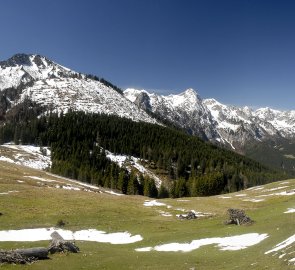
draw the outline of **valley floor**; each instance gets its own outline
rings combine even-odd
[[[27,247],[49,246],[50,232],[57,229],[66,239],[75,240],[80,249],[79,254],[56,254],[50,256],[50,260],[38,261],[30,265],[0,265],[4,269],[176,269],[295,269],[295,180],[277,182],[263,186],[254,187],[237,193],[208,197],[155,200],[140,196],[126,196],[64,178],[9,162],[3,159],[0,164],[0,249],[11,249]],[[228,208],[237,208],[244,209],[247,215],[255,221],[253,225],[246,226],[224,225]],[[192,210],[198,218],[191,220],[179,219],[178,216]],[[63,228],[56,228],[61,219],[65,224]]]

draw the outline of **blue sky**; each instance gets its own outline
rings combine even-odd
[[[280,109],[295,109],[295,1],[291,0],[135,0],[85,0],[81,1],[69,0],[2,0],[0,4],[1,11],[0,22],[1,36],[0,59],[4,60],[16,53],[38,53],[74,70],[103,77],[122,88],[132,87],[151,90],[163,94],[178,93],[190,87],[195,89],[204,98],[214,98],[225,104],[244,105],[255,107],[270,107]]]

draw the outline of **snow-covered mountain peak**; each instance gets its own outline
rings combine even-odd
[[[178,95],[182,95],[185,96],[189,98],[191,97],[201,99],[197,92],[192,88],[188,88],[188,89]]]
[[[142,94],[140,93],[150,94],[145,90],[140,90],[132,88],[127,88],[124,92],[124,96],[132,102],[136,102],[135,101],[138,95]]]
[[[202,100],[195,90],[194,90],[191,88],[179,94],[173,95],[173,94],[166,96],[162,96],[162,98],[166,100],[170,105],[171,106],[175,108],[180,107],[187,109],[189,111],[194,111],[199,108],[202,107]]]
[[[11,67],[18,67],[16,66],[22,67],[26,66],[28,67],[32,67],[34,66],[40,68],[38,69],[43,69],[49,66],[58,66],[61,68],[69,71],[70,69],[64,67],[54,62],[43,56],[36,54],[26,54],[20,53],[12,56],[12,57],[5,61],[0,61],[0,65],[2,68]]]
[[[75,72],[56,63],[50,60],[45,57],[40,55],[30,54],[16,54],[7,60],[0,62],[0,91],[5,89],[12,88],[16,88],[22,85],[28,84],[28,83],[32,84],[33,81],[49,79],[53,78],[57,78],[78,77],[79,73]]]
[[[255,115],[261,119],[269,121],[274,119],[277,116],[283,112],[276,110],[275,110],[268,107],[263,108],[258,109],[255,111]]]
[[[17,105],[22,104],[28,100],[40,106],[45,113],[49,110],[54,112],[83,111],[89,113],[98,113],[113,114],[131,119],[135,121],[141,121],[153,123],[158,123],[155,119],[148,115],[144,110],[140,109],[134,104],[125,98],[116,87],[104,80],[99,80],[97,77],[78,73],[62,66],[42,56],[32,54],[28,55],[24,54],[18,54],[5,61],[0,62],[0,116],[2,117]]]

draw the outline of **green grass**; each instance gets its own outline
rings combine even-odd
[[[294,234],[295,214],[283,214],[288,208],[295,208],[295,196],[273,196],[265,197],[265,201],[257,203],[243,201],[243,199],[281,191],[271,191],[265,192],[252,190],[231,194],[231,199],[222,199],[218,196],[199,198],[183,198],[190,201],[180,201],[176,199],[166,199],[161,201],[172,206],[172,210],[165,207],[146,207],[142,205],[147,198],[139,196],[118,196],[80,191],[74,191],[54,188],[54,184],[40,184],[25,177],[29,175],[52,179],[46,173],[6,163],[0,161],[0,193],[15,190],[20,191],[6,195],[0,195],[0,223],[0,230],[48,227],[55,226],[60,219],[66,222],[65,229],[77,230],[91,228],[110,232],[129,231],[132,235],[139,234],[143,237],[143,241],[126,245],[114,245],[103,243],[76,241],[81,251],[79,254],[61,254],[51,255],[49,260],[39,261],[31,265],[1,265],[2,269],[155,269],[281,269],[295,269],[295,267],[277,257],[282,253],[264,255],[265,251],[272,249],[275,245]],[[213,245],[205,246],[191,252],[136,252],[135,248],[159,245],[174,242],[183,243],[202,238],[232,236],[251,232],[266,233],[270,236],[260,243],[246,249],[238,251],[221,251]],[[227,208],[243,208],[250,217],[256,221],[252,226],[227,226],[222,223],[228,218],[226,212]],[[176,208],[192,209],[202,212],[211,212],[213,216],[194,220],[178,220],[174,215],[180,213]],[[48,240],[38,242],[0,242],[0,249],[11,249],[23,247],[48,246]],[[172,213],[173,217],[163,217],[156,210],[161,210]],[[279,182],[266,185],[263,190],[282,186]],[[289,189],[295,189],[295,180],[289,180]],[[238,194],[246,194],[246,197],[237,197]],[[287,252],[295,251],[294,246]],[[25,181],[21,184],[18,180]]]

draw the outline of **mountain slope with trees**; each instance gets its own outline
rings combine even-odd
[[[243,189],[248,187],[286,178],[287,175],[263,166],[257,162],[240,155],[205,142],[194,136],[188,135],[181,131],[157,125],[141,122],[134,122],[128,119],[114,116],[99,114],[88,114],[81,112],[70,112],[64,115],[52,114],[45,116],[21,120],[12,120],[4,125],[0,131],[0,139],[1,143],[12,141],[24,144],[30,143],[42,146],[50,146],[52,150],[52,172],[68,177],[102,186],[118,189],[127,194],[142,194],[154,197],[163,197],[169,195],[173,197],[204,195],[213,195],[225,192],[230,192]],[[162,187],[157,191],[153,179],[118,166],[106,157],[106,150],[116,154],[123,154],[137,157],[142,160],[142,164],[149,167],[161,175],[163,182]]]

